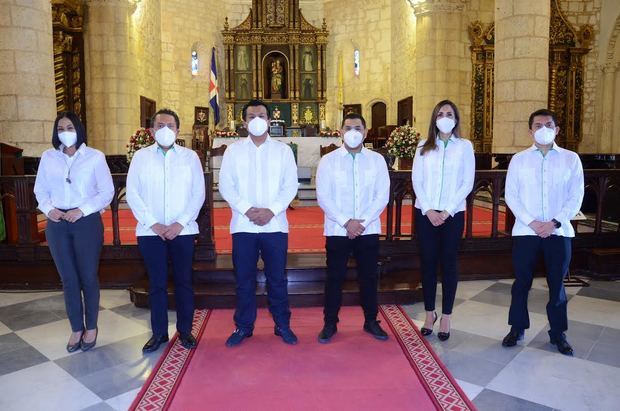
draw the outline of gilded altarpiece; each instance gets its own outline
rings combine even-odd
[[[54,66],[57,112],[72,111],[79,116],[83,123],[86,123],[84,64],[84,48],[83,27],[84,15],[83,2],[76,0],[52,0],[53,36]]]
[[[549,89],[548,94],[549,108],[556,113],[558,120],[558,125],[561,129],[557,139],[559,145],[570,150],[576,151],[582,138],[583,101],[584,79],[584,57],[590,50],[589,46],[593,37],[593,29],[591,25],[582,25],[578,31],[574,29],[561,12],[557,0],[551,0],[551,7],[549,61]]]
[[[320,125],[325,119],[326,87],[325,61],[328,32],[324,21],[321,28],[314,27],[304,18],[299,7],[299,0],[253,0],[249,15],[239,26],[230,29],[227,18],[222,32],[225,49],[225,76],[227,107],[227,126],[239,125],[238,111],[243,104],[251,99],[260,99],[266,101],[272,107],[279,107],[283,114],[282,118],[287,120],[287,126]]]
[[[469,25],[469,33],[471,42],[472,62],[472,76],[471,139],[476,152],[492,153],[492,148],[494,86],[494,55],[495,27],[493,23],[487,26],[477,20]]]

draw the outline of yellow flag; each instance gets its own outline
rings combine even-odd
[[[343,59],[342,54],[339,54],[338,59],[338,72],[337,76],[338,82],[337,102],[340,107],[344,104],[344,90]]]

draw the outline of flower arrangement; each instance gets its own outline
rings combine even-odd
[[[400,158],[413,158],[420,138],[420,134],[413,126],[405,125],[394,129],[387,140],[386,147],[388,150],[388,154]]]
[[[239,135],[236,131],[222,130],[215,130],[214,132],[214,136],[217,137],[225,137],[223,138],[230,137],[238,137]]]
[[[339,137],[340,135],[340,131],[338,130],[332,130],[328,128],[324,129],[323,129],[319,132],[319,136],[324,137]]]
[[[136,151],[144,147],[150,146],[155,143],[154,137],[150,129],[144,128],[140,128],[130,137],[129,142],[126,146],[127,148],[127,162],[130,163]]]

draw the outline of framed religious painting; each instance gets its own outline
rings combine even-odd
[[[208,125],[209,121],[209,109],[206,107],[195,106],[194,125]]]

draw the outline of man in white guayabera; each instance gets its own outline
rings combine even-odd
[[[234,318],[236,329],[226,341],[228,347],[238,346],[244,339],[252,336],[257,313],[256,293],[257,265],[259,254],[263,261],[268,293],[269,308],[275,323],[274,333],[288,344],[297,344],[297,338],[290,327],[290,315],[287,286],[286,265],[288,242],[288,224],[286,214],[287,208],[296,195],[298,187],[297,169],[291,147],[271,138],[268,132],[270,116],[269,108],[263,101],[251,100],[243,108],[244,125],[249,133],[248,137],[234,143],[227,148],[223,157],[219,177],[219,192],[233,210],[230,230],[232,237],[232,253],[236,284],[236,307]]]

